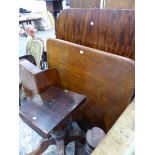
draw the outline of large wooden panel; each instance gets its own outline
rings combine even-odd
[[[100,0],[70,0],[70,7],[73,8],[100,8]]]
[[[120,9],[134,9],[135,7],[135,0],[105,0],[105,7],[103,8],[107,8]]]
[[[48,65],[51,69],[51,67],[57,68],[60,74],[62,88],[86,95],[88,98],[88,102],[81,110],[78,114],[78,119],[82,125],[88,122],[93,126],[98,126],[102,128],[106,131],[108,131],[117,119],[127,106],[130,103],[134,88],[134,74],[135,66],[133,60],[105,52],[83,46],[65,41],[57,39],[54,40],[50,39],[47,42],[47,51]]]
[[[103,9],[67,9],[63,11],[62,11],[58,19],[56,29],[56,36],[57,38],[86,46],[94,48],[112,53],[126,57],[130,58],[135,59],[135,14],[134,10],[123,10]]]

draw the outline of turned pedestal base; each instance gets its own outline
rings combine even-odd
[[[49,139],[46,139],[42,141],[37,149],[32,152],[26,155],[40,155],[44,152],[45,152],[47,148],[51,145],[56,145],[57,147],[57,155],[65,155],[66,149],[65,149],[68,143],[72,141],[77,141],[83,144],[85,143],[85,135],[82,131],[78,129],[74,129],[70,127],[65,127],[67,128],[61,129],[53,133]],[[76,147],[75,149],[75,154],[76,152]]]

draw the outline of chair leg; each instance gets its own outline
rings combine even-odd
[[[65,155],[66,153],[65,148],[64,139],[60,139],[56,141],[57,149],[57,155]]]
[[[70,128],[69,133],[69,135],[68,139],[69,143],[71,141],[78,141],[82,143],[83,144],[85,144],[85,135],[82,131],[78,130],[73,130],[75,129],[71,130]]]
[[[55,145],[56,144],[56,140],[54,138],[50,138],[52,139],[49,139],[42,141],[39,147],[35,150],[30,153],[26,154],[29,155],[40,155],[44,152],[45,152],[46,149],[51,145]]]

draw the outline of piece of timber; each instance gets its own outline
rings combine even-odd
[[[61,80],[61,84],[63,89],[67,89],[85,95],[88,99],[86,104],[76,116],[80,124],[81,125],[85,125],[87,121],[93,126],[97,126],[102,128],[106,132],[110,129],[115,122],[128,105],[130,103],[134,88],[135,68],[135,64],[133,60],[123,57],[102,51],[72,43],[65,41],[57,39],[49,39],[47,42],[47,54],[48,64],[49,68],[54,67],[59,71]]]
[[[19,62],[19,73],[20,79],[22,82],[23,87],[26,94],[26,95],[30,97],[35,96],[39,94],[48,88],[52,86],[60,87],[61,85],[60,78],[59,74],[57,70],[53,68],[42,71],[42,70],[34,65],[30,62],[28,60],[24,59]]]
[[[105,0],[105,6],[102,7],[104,8],[119,9],[134,9],[135,7],[135,0],[116,0],[118,1],[114,0]]]
[[[81,8],[77,9],[66,9],[61,12],[58,18],[56,26],[56,38],[64,40],[82,45],[90,47],[115,54],[133,59],[135,59],[135,11],[130,9],[131,10],[124,10],[126,9],[121,10],[111,9],[84,9]]]
[[[70,0],[70,8],[100,8],[100,0]]]
[[[135,135],[135,104],[133,101],[125,110],[113,126],[110,130],[97,147],[93,152],[91,155],[130,155],[134,155],[135,149]]]

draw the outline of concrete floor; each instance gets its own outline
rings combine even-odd
[[[19,155],[27,155],[25,154],[29,153],[38,147],[40,143],[43,139],[34,131],[28,126],[20,119],[19,120],[19,138],[20,136],[19,143]],[[55,145],[51,145],[43,154],[44,155],[56,155],[56,151],[57,149]],[[66,149],[66,155],[73,155],[74,153],[74,147],[75,143],[74,142],[70,142],[72,143],[69,143]]]

